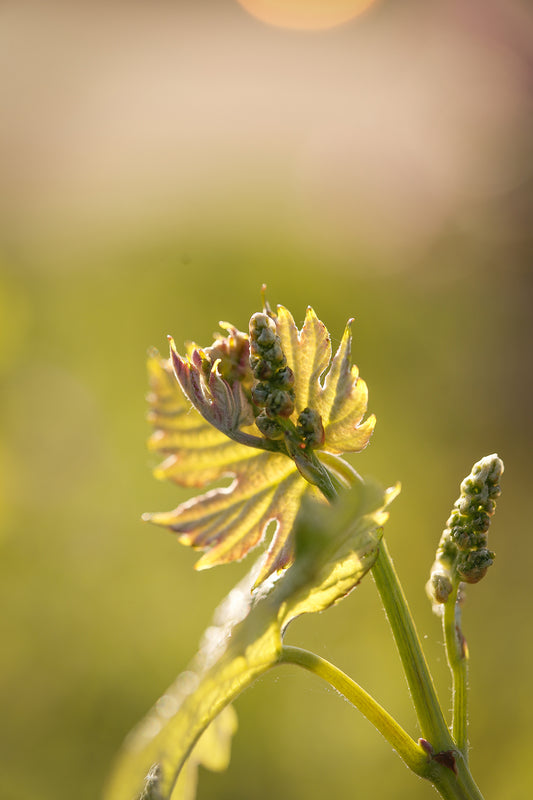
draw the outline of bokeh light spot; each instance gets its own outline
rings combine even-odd
[[[331,28],[347,22],[357,16],[372,4],[375,0],[238,0],[238,3],[256,18],[271,25],[287,28],[306,30],[317,30]]]

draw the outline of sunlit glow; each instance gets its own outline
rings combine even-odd
[[[263,22],[280,27],[309,30],[315,30],[331,28],[349,21],[358,15],[374,2],[374,0],[238,0],[239,4],[255,17]]]

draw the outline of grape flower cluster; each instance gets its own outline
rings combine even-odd
[[[461,483],[461,493],[454,506],[440,540],[427,589],[429,596],[437,606],[446,603],[455,586],[461,581],[472,584],[482,579],[493,562],[496,554],[487,548],[490,523],[496,507],[496,500],[501,494],[499,483],[503,470],[503,461],[494,453],[485,457],[474,465],[471,472]]]

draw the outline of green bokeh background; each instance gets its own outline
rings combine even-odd
[[[472,768],[487,799],[519,800],[528,795],[532,699],[531,566],[531,95],[519,93],[519,111],[491,143],[475,177],[482,176],[489,157],[511,167],[497,187],[462,186],[428,233],[416,204],[405,233],[400,222],[390,240],[387,225],[410,202],[409,172],[398,177],[377,226],[357,226],[357,201],[324,184],[329,215],[309,216],[301,193],[287,199],[289,161],[270,148],[263,162],[263,143],[241,164],[233,151],[221,171],[210,171],[225,152],[216,150],[221,107],[231,122],[224,129],[228,141],[240,142],[241,108],[222,103],[213,112],[215,154],[206,166],[195,149],[195,116],[183,119],[191,131],[190,203],[172,192],[183,176],[172,161],[168,173],[158,165],[147,192],[150,158],[134,152],[121,172],[91,186],[58,152],[52,168],[40,134],[18,99],[23,79],[3,78],[11,86],[12,112],[3,135],[3,165],[7,167],[1,204],[0,367],[0,579],[2,654],[0,655],[0,796],[6,800],[90,800],[99,796],[115,752],[127,732],[188,663],[216,605],[246,570],[244,563],[202,573],[193,572],[196,557],[168,534],[140,522],[142,511],[171,509],[187,496],[175,487],[155,482],[145,445],[145,353],[150,344],[165,350],[167,334],[207,344],[220,318],[244,328],[266,282],[270,301],[290,308],[298,322],[311,303],[332,334],[334,344],[354,315],[354,357],[369,388],[378,424],[369,449],[352,460],[358,470],[387,484],[401,480],[403,491],[393,508],[386,535],[414,613],[445,708],[450,695],[441,634],[423,589],[446,516],[473,462],[497,451],[507,466],[491,538],[498,559],[484,582],[468,590],[465,629],[471,652],[470,735]],[[220,776],[201,772],[199,800],[256,800],[350,795],[422,800],[432,789],[412,776],[364,719],[311,676],[292,668],[274,670],[238,701],[239,726],[229,770]],[[220,65],[201,31],[231,38],[248,56],[259,45],[266,60],[244,71],[261,94],[266,67],[295,50],[275,144],[293,131],[291,113],[307,90],[305,68],[332,49],[372,50],[378,64],[380,36],[422,31],[438,40],[443,23],[447,36],[482,50],[489,33],[409,2],[401,19],[386,1],[339,31],[309,35],[270,30],[245,15],[234,3],[206,4],[195,17],[162,1],[142,12],[132,3],[139,25],[112,43],[119,54],[176,24],[175,52],[184,52],[169,104],[182,109],[190,51],[184,43],[197,36],[206,72],[216,82]],[[314,619],[297,620],[287,641],[313,649],[343,667],[417,736],[416,722],[391,638],[370,577],[343,604]],[[31,4],[7,5],[36,101],[45,79],[22,33],[38,30]],[[46,85],[61,98],[59,75],[68,75],[69,52],[52,22],[74,31],[76,16],[53,4],[50,26],[42,30],[43,50],[56,53],[55,83]],[[509,65],[522,64],[527,41],[507,22]],[[128,139],[99,118],[108,155],[127,149]],[[87,35],[94,44],[112,12],[96,4]],[[328,115],[328,87],[313,87],[315,109]],[[40,119],[66,143],[58,109]],[[167,119],[150,110],[154,150]],[[466,98],[486,89],[467,81]],[[141,103],[157,88],[150,74]],[[122,85],[132,90],[125,56]],[[457,127],[466,140],[481,130]],[[352,114],[368,114],[368,98]]]

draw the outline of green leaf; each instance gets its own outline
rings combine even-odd
[[[287,596],[284,609],[280,618],[283,628],[300,614],[320,612],[337,603],[352,591],[372,566],[377,556],[383,527],[389,516],[388,507],[399,493],[400,485],[384,490],[376,484],[365,482],[345,492],[330,506],[319,505],[308,498],[304,501],[296,526],[296,554],[294,566],[289,569],[283,583]]]
[[[257,578],[253,572],[233,590],[219,610],[192,670],[181,675],[126,743],[105,796],[106,800],[133,800],[149,790],[153,793],[144,796],[167,800],[171,797],[176,780],[195,744],[224,708],[258,677],[277,663],[281,652],[283,635],[289,623],[300,614],[321,611],[336,603],[353,589],[371,567],[377,555],[382,527],[388,517],[388,506],[398,492],[398,488],[384,491],[373,485],[362,484],[342,494],[338,501],[329,506],[307,500],[296,522],[297,538],[296,556],[293,565],[276,581],[265,584],[252,594],[250,590]],[[152,784],[144,779],[150,773]]]
[[[177,777],[199,738],[235,697],[276,662],[281,648],[281,637],[275,614],[265,601],[257,603],[253,616],[249,613],[253,602],[251,588],[256,576],[253,572],[228,595],[216,614],[214,622],[204,638],[204,644],[190,670],[180,676],[126,741],[104,795],[106,800],[140,800],[151,775],[154,786],[150,788],[154,800],[169,800]]]
[[[237,714],[230,704],[222,710],[201,735],[179,774],[178,779],[171,795],[171,800],[195,800],[198,778],[198,769],[199,765],[214,772],[226,771],[230,761],[231,745],[232,738],[237,728]]]
[[[151,422],[155,429],[148,446],[167,457],[155,470],[155,476],[189,487],[205,487],[222,479],[231,479],[230,485],[215,487],[168,512],[143,515],[146,520],[170,528],[183,543],[205,552],[196,565],[200,569],[241,559],[264,540],[271,524],[271,542],[257,578],[258,583],[291,564],[294,553],[293,523],[304,495],[319,497],[315,483],[329,496],[334,493],[329,473],[344,487],[358,480],[357,474],[338,454],[346,450],[358,451],[366,447],[374,427],[375,417],[362,421],[367,408],[367,388],[350,362],[351,337],[348,325],[333,360],[329,332],[310,307],[300,332],[290,312],[280,305],[273,317],[287,362],[294,374],[295,408],[284,441],[272,441],[260,434],[252,419],[259,411],[250,399],[253,376],[244,356],[248,353],[246,335],[225,323],[229,335],[205,350],[190,345],[187,357],[181,357],[171,345],[171,360],[163,360],[154,350],[149,359]],[[322,450],[308,450],[297,432],[298,417],[308,407],[320,413],[325,434]]]
[[[330,337],[326,327],[317,317],[313,309],[308,307],[303,329],[299,332],[290,311],[279,305],[275,319],[277,328],[287,360],[295,375],[295,414],[296,418],[307,406],[315,409],[320,413],[325,432],[325,441],[323,449],[331,453],[353,452],[362,450],[367,445],[375,425],[375,415],[370,415],[365,422],[361,422],[367,410],[368,392],[366,384],[359,376],[358,368],[351,364],[351,320],[346,327],[340,344],[332,360]]]
[[[185,502],[172,511],[143,515],[145,520],[167,527],[177,534],[180,542],[205,551],[195,568],[200,569],[241,559],[264,539],[269,523],[276,524],[258,581],[286,567],[292,561],[293,549],[289,536],[304,493],[318,495],[317,490],[302,479],[293,461],[283,454],[267,452],[236,443],[208,423],[190,404],[177,383],[169,361],[152,352],[149,361],[150,390],[149,401],[151,407],[149,418],[156,430],[149,441],[149,448],[169,455],[155,470],[156,477],[170,479],[184,486],[202,486],[222,478],[231,477],[234,481],[227,487],[218,487]]]

